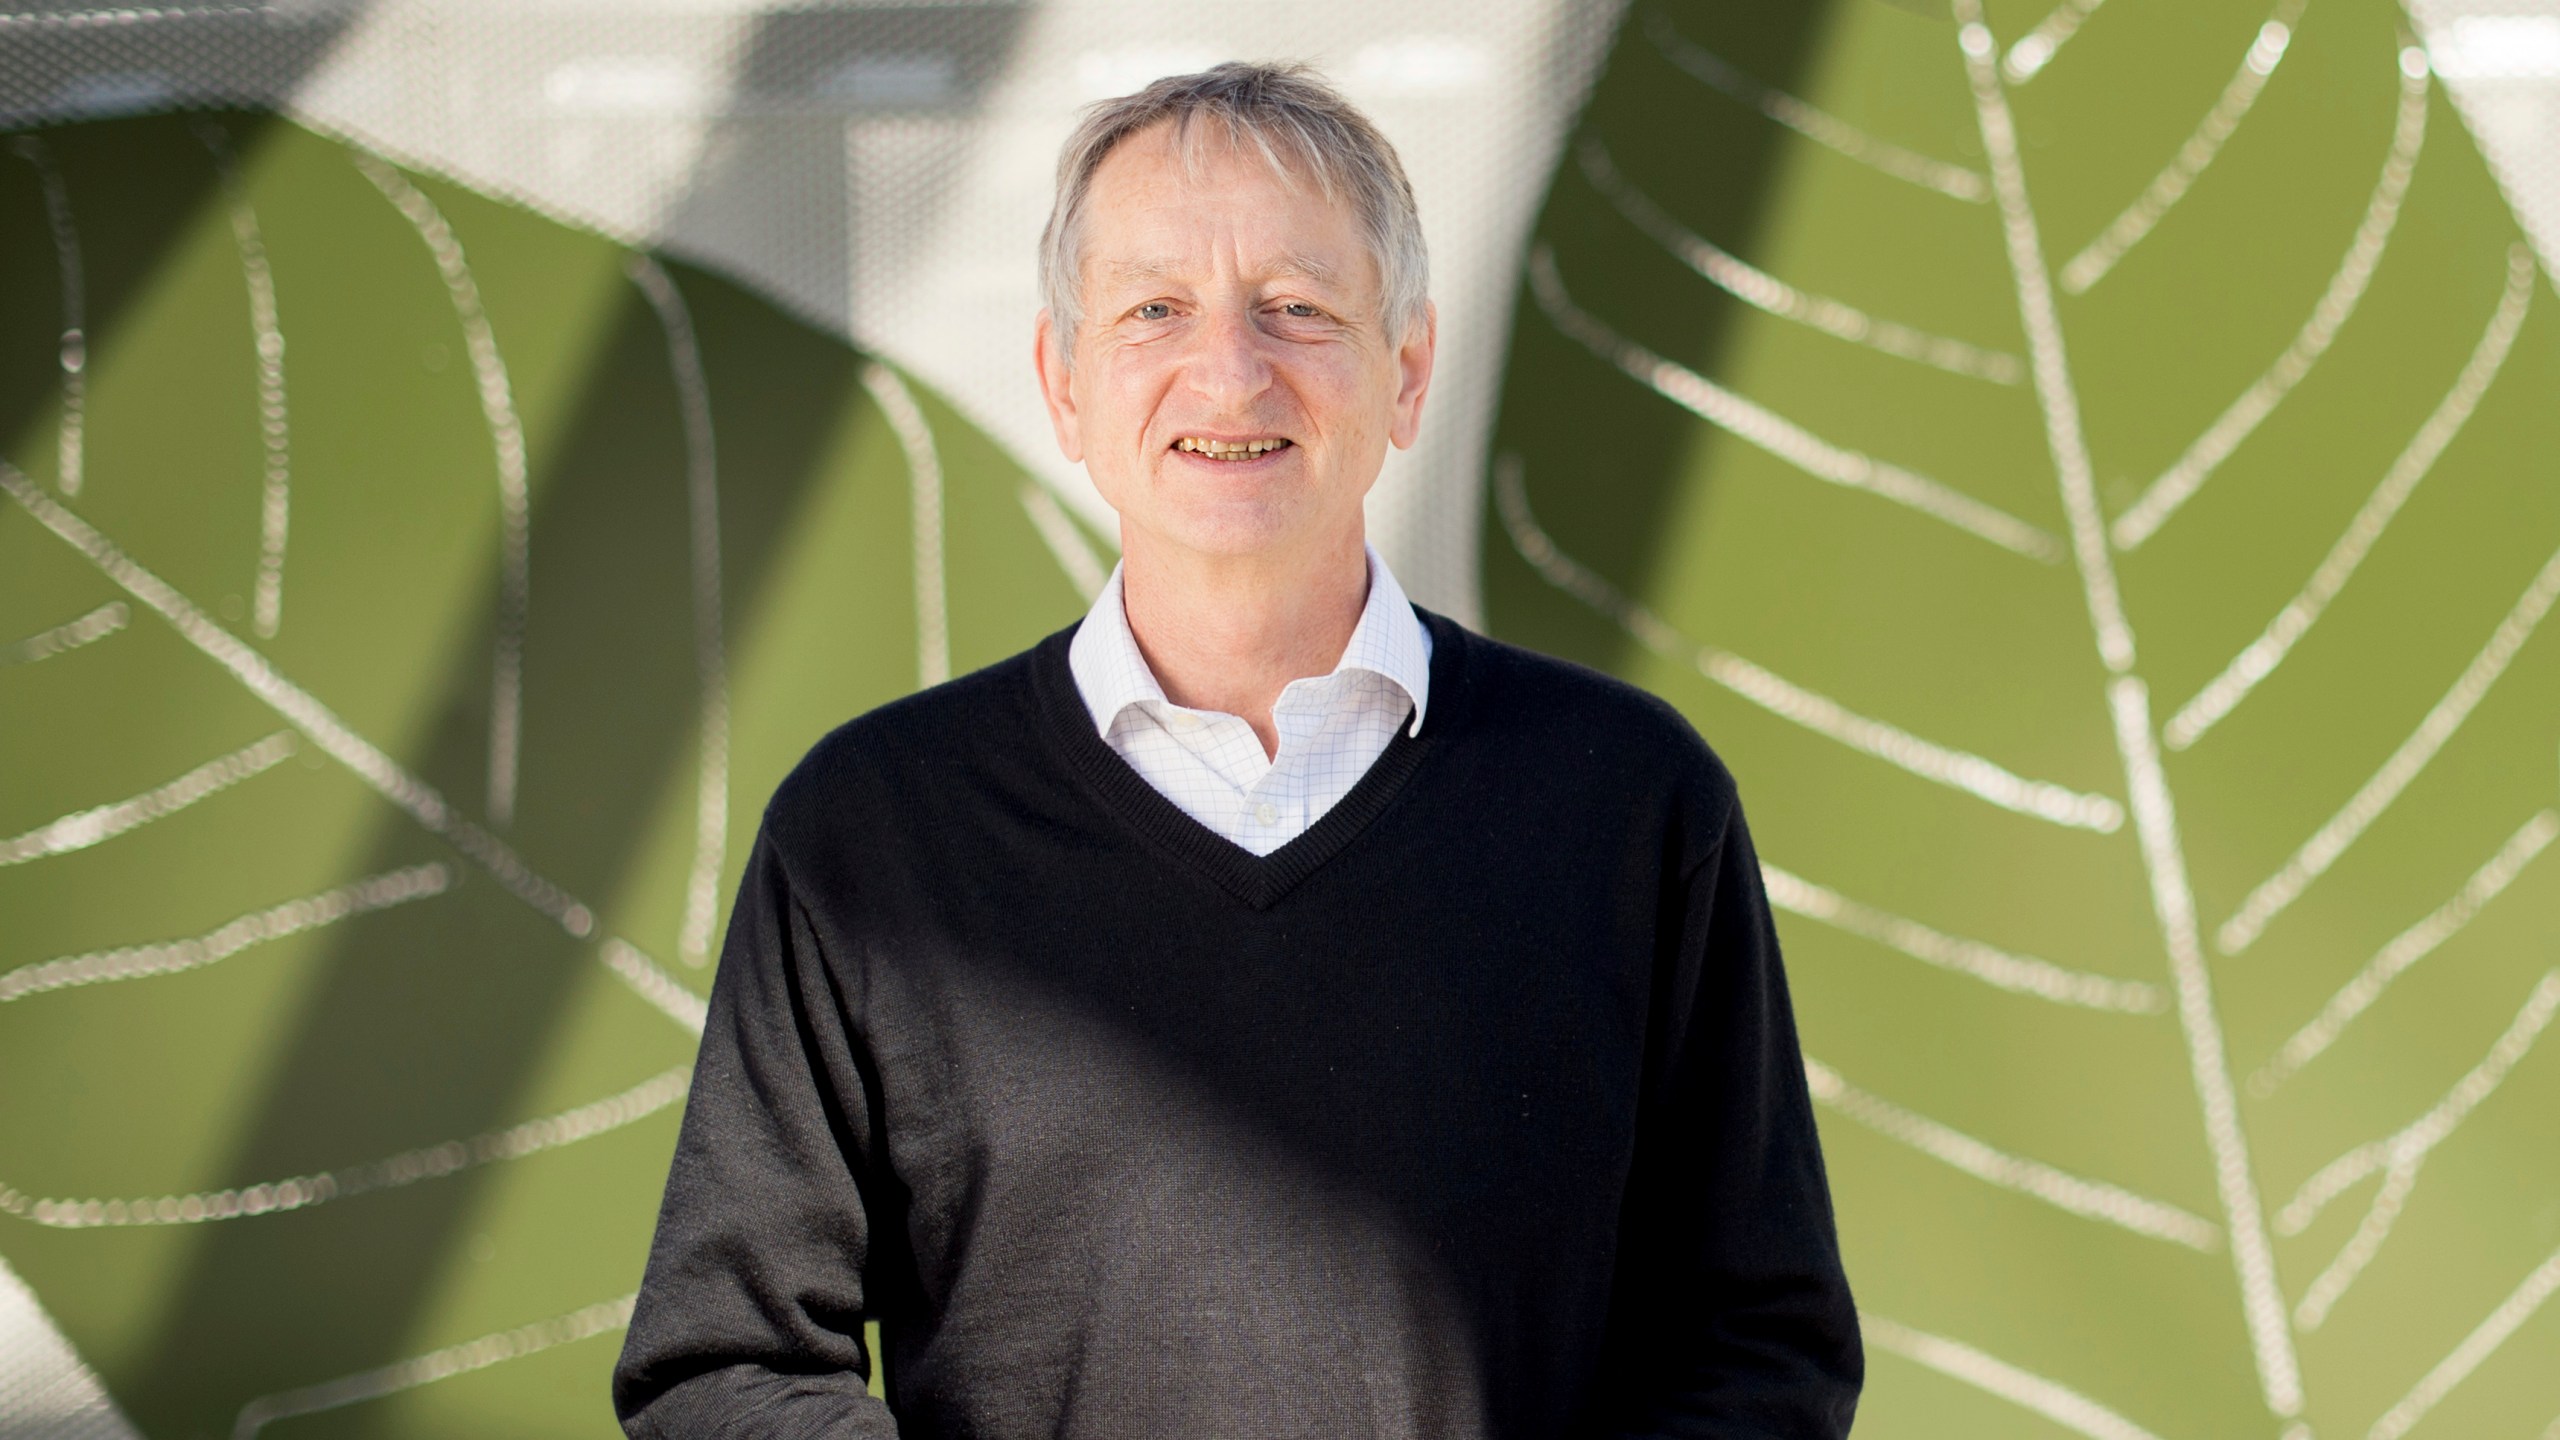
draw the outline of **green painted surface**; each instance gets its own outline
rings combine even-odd
[[[1483,550],[1493,630],[1624,674],[1680,703],[1739,774],[1767,862],[1877,910],[2075,970],[2169,987],[2173,971],[2135,826],[2104,834],[2021,816],[1782,717],[1702,674],[1693,647],[1714,646],[1855,712],[2035,780],[2124,801],[2130,792],[2078,566],[2026,558],[1892,500],[1818,479],[1638,382],[1522,288],[1499,438],[1552,545],[1677,630],[1656,648],[1534,566],[1491,515]],[[2448,901],[2555,798],[2560,636],[2536,629],[2446,745],[2253,943],[2226,955],[2215,932],[2375,775],[2472,664],[2560,545],[2560,298],[2539,274],[2501,373],[2321,619],[2228,718],[2164,760],[2252,1181],[2271,1216],[2329,1161],[2426,1115],[2491,1051],[2560,957],[2560,859],[2544,852],[2269,1096],[2244,1082],[2390,943]],[[1980,173],[1990,164],[1956,24],[1919,6],[1737,7],[1638,0],[1538,221],[1572,303],[1612,332],[1829,442],[1930,477],[2058,538],[2069,528],[2037,388],[1951,373],[1742,305],[1648,234],[1578,160],[1588,141],[1672,224],[1799,290],[2022,361],[2030,350],[1998,207],[1925,189],[1807,138],[1701,81],[1699,50],[1893,146]],[[2406,20],[2388,3],[2312,0],[2247,117],[2179,203],[2086,294],[2060,294],[2058,317],[2104,517],[2118,516],[2284,352],[2333,282],[2393,144]],[[2456,381],[2506,292],[2516,225],[2440,85],[2427,97],[2423,147],[2378,269],[2319,362],[2154,536],[2111,557],[2157,723],[2164,723],[2292,600]],[[1821,1112],[1852,1278],[1870,1312],[2048,1379],[2163,1437],[2274,1435],[2228,1242],[2202,1253],[1990,1184],[1835,1106]],[[1808,1052],[1867,1094],[2016,1156],[2229,1226],[2180,1014],[2113,1014],[2006,991],[1801,914],[1781,915]],[[2545,1035],[2430,1153],[2380,1249],[2317,1327],[2282,1326],[2318,1435],[2364,1435],[2560,1247],[2560,1041]],[[2099,9],[2038,76],[2007,89],[2044,262],[2057,272],[2151,183],[2218,100],[2269,14],[2257,7],[2147,0]],[[2067,1435],[2055,1421],[1916,1360],[1912,1344],[1875,1344],[1862,1432],[1903,1438]],[[2418,1435],[2540,1435],[2560,1411],[2560,1304],[2533,1314],[2418,1423]],[[2282,1304],[2298,1304],[2356,1231],[2381,1186],[2369,1176],[2271,1249]],[[2007,0],[1987,17],[2002,53],[2048,12]]]
[[[187,119],[118,120],[35,132],[71,203],[88,271],[87,464],[78,496],[58,496],[60,297],[38,168],[0,153],[0,453],[472,818],[485,814],[500,525],[498,469],[457,314],[427,244],[339,145],[270,118],[222,115],[270,261],[284,349],[293,502],[277,635],[253,633],[264,462],[248,284],[211,150]],[[235,918],[376,874],[441,861],[460,882],[444,893],[257,945],[190,972],[31,994],[0,1005],[0,1182],[31,1198],[131,1198],[216,1190],[346,1167],[588,1105],[688,1060],[692,1040],[570,937],[309,743],[291,760],[95,846],[0,868],[0,971],[110,948],[207,934]],[[530,526],[521,788],[507,844],[696,991],[709,976],[678,961],[700,762],[685,438],[666,334],[613,244],[432,180],[418,179],[461,244],[504,363],[529,450]],[[243,1403],[575,1311],[634,1288],[675,1127],[673,1108],[545,1153],[298,1211],[190,1225],[63,1230],[0,1214],[0,1249],[154,1440],[228,1434]],[[919,673],[909,468],[898,440],[860,381],[864,359],[722,278],[670,264],[698,333],[717,443],[731,740],[723,915],[765,795],[826,728],[915,686]],[[15,503],[0,502],[0,644],[126,600],[131,623],[94,643],[0,672],[0,838],[155,787],[287,726],[280,717]],[[1083,609],[1020,506],[1021,469],[930,395],[919,393],[943,466],[952,665],[966,670],[1022,648]],[[332,1414],[278,1421],[272,1435],[611,1435],[604,1385],[615,1341],[602,1335]]]
[[[1637,382],[1523,292],[1498,443],[1557,550],[1686,637],[1657,650],[1538,571],[1489,518],[1485,589],[1495,632],[1624,673],[1681,703],[1740,774],[1770,864],[1935,931],[2167,993],[2172,973],[2134,826],[2101,832],[2026,818],[1788,720],[1703,676],[1686,646],[1710,646],[1901,731],[2086,796],[2130,796],[2078,568],[2021,556],[1904,505],[1817,479]],[[247,286],[210,149],[185,119],[120,120],[37,132],[79,220],[90,322],[85,485],[66,503],[472,818],[484,814],[500,530],[497,471],[460,324],[426,245],[337,145],[268,118],[224,115],[274,270],[289,401],[293,514],[278,634],[252,630],[263,464]],[[91,848],[0,867],[0,968],[199,934],[286,900],[431,861],[460,877],[449,892],[255,946],[197,971],[0,1001],[0,1181],[25,1197],[157,1197],[309,1175],[587,1105],[683,1063],[691,1042],[572,939],[311,745],[283,764]],[[1984,1437],[2072,1433],[1979,1382],[2039,1376],[2162,1437],[2272,1435],[2181,1017],[2056,1005],[1790,913],[1782,916],[1809,1054],[1898,1111],[1822,1112],[1852,1276],[1872,1313],[2012,1368],[1878,1343],[1861,1434]],[[1989,165],[1954,25],[1908,6],[1635,6],[1539,221],[1560,280],[1588,319],[1830,443],[1905,467],[2057,538],[2068,529],[2036,389],[1939,370],[1738,304],[1649,236],[1582,163],[1588,140],[1666,222],[1807,293],[2022,362],[2029,350],[1997,210],[1880,173],[1701,83],[1702,51],[1900,149],[1979,173]],[[2433,761],[2252,945],[2225,956],[2213,932],[2377,771],[2463,673],[2560,542],[2560,299],[2540,279],[2501,373],[2318,624],[2227,720],[2164,759],[2230,1073],[2240,1082],[2554,801],[2560,670],[2537,628]],[[470,260],[527,434],[532,505],[522,789],[507,843],[696,990],[678,955],[699,761],[683,427],[664,332],[610,243],[424,179]],[[668,1110],[571,1146],[294,1213],[171,1226],[63,1230],[0,1214],[0,1248],[153,1437],[228,1434],[243,1403],[573,1312],[634,1285],[674,1125]],[[2333,280],[2392,144],[2402,20],[2376,0],[2313,0],[2255,106],[2214,162],[2109,276],[2058,306],[2102,512],[2115,517],[2284,352]],[[700,334],[719,450],[732,750],[724,903],[763,797],[812,738],[918,680],[909,471],[851,353],[716,276],[671,265]],[[2381,264],[2319,363],[2156,535],[2114,557],[2156,722],[2182,706],[2295,595],[2473,355],[2507,282],[2513,222],[2441,90]],[[2560,1247],[2560,1057],[2532,1049],[2428,1154],[2387,1241],[2318,1327],[2289,1333],[2317,1433],[2361,1436]],[[2428,1113],[2491,1049],[2554,963],[2560,899],[2543,853],[2282,1086],[2238,1103],[2250,1174],[2270,1215],[2327,1163]],[[136,606],[118,633],[0,673],[0,840],[156,786],[286,726],[161,619]],[[2012,100],[2043,257],[2057,270],[2152,182],[2226,86],[2266,14],[2182,0],[2105,7]],[[1019,506],[1020,468],[924,394],[944,469],[953,665],[962,670],[1018,649],[1082,608]],[[602,1335],[326,1414],[279,1421],[272,1435],[607,1435]],[[0,153],[0,455],[57,494],[61,312],[38,169]],[[2449,1392],[2414,1434],[2538,1434],[2560,1410],[2560,1307],[2543,1307]],[[1982,1181],[1920,1150],[1900,1114],[2197,1219],[2213,1249],[2182,1247]],[[128,597],[18,505],[0,501],[0,646]],[[2284,1303],[2308,1294],[2378,1195],[2369,1176],[2272,1251]],[[2044,17],[2004,3],[1988,19],[2004,46]]]

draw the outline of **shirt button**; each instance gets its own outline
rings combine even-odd
[[[1277,822],[1278,814],[1275,805],[1265,802],[1257,805],[1254,814],[1258,822],[1264,825],[1271,825]]]

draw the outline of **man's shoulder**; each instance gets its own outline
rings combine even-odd
[[[1484,706],[1486,722],[1540,728],[1558,727],[1597,739],[1604,738],[1683,760],[1723,768],[1713,751],[1688,718],[1663,698],[1637,685],[1584,664],[1456,627],[1454,622],[1431,616],[1435,639],[1455,629],[1467,651],[1466,680],[1471,689],[1470,702]]]
[[[1675,784],[1731,799],[1735,782],[1723,762],[1686,716],[1655,693],[1586,665],[1489,637],[1425,612],[1437,646],[1454,640],[1464,647],[1469,729],[1497,745],[1519,744],[1547,758],[1588,757],[1602,773],[1620,775],[1635,784]]]
[[[1059,632],[1006,659],[887,702],[839,724],[810,747],[777,788],[767,807],[767,823],[846,813],[848,806],[871,805],[971,767],[977,759],[1021,755],[1036,723],[1035,671],[1049,649],[1062,648],[1071,630]]]

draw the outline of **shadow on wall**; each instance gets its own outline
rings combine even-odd
[[[374,619],[316,601],[348,562],[333,540],[391,553],[485,533],[491,461],[451,305],[419,239],[332,145],[272,116],[228,112],[77,123],[33,132],[44,166],[80,204],[79,246],[102,417],[91,486],[69,502],[115,525],[183,511],[257,473],[245,371],[252,346],[210,134],[218,130],[245,174],[280,162],[259,208],[293,356],[296,565],[280,652],[289,673],[340,656],[397,666],[361,643]],[[666,328],[604,241],[432,184],[501,320],[499,288],[573,290],[601,275],[609,297],[584,324],[557,421],[530,425],[534,594],[527,628],[520,820],[505,837],[570,892],[605,898],[622,890],[667,784],[690,786],[698,691],[692,635],[686,438]],[[476,870],[432,909],[357,915],[328,930],[301,994],[278,1012],[207,1019],[274,1029],[214,1183],[269,1181],[381,1155],[422,1137],[469,1136],[512,1124],[594,960]],[[153,1302],[151,1330],[122,1353],[97,1355],[113,1394],[147,1435],[227,1435],[243,1398],[378,1365],[403,1353],[492,1172],[470,1171],[343,1205],[201,1228]],[[733,611],[748,612],[860,398],[861,356],[730,281],[671,266],[697,334],[720,447],[722,556]],[[456,645],[442,646],[405,762],[469,814],[488,787],[496,560],[472,548]],[[16,456],[49,491],[65,386],[49,345],[1,346],[0,397]],[[371,875],[456,856],[384,805],[371,835],[348,846],[347,872]],[[16,268],[0,289],[0,326],[16,337],[59,332],[51,265]],[[0,231],[12,256],[51,253],[44,189],[30,172],[0,192]],[[139,395],[116,338],[127,317],[162,354],[145,367],[182,390]],[[196,589],[203,560],[160,537],[140,557]],[[253,843],[190,862],[201,875],[256,871]],[[218,434],[184,420],[209,403],[225,416]],[[147,1130],[102,1142],[138,1154],[153,1149]],[[207,287],[194,262],[210,254],[230,271]],[[370,599],[397,608],[434,603],[396,590]],[[174,543],[227,551],[226,536],[187,535]],[[58,1236],[93,1254],[113,1233]],[[330,700],[367,702],[335,671]],[[161,723],[182,732],[202,718],[180,710]],[[511,331],[527,351],[563,341]],[[192,327],[198,293],[219,304]]]
[[[699,168],[659,231],[668,251],[734,264],[740,276],[836,333],[848,333],[857,276],[876,286],[882,267],[912,267],[918,240],[936,233],[951,174],[983,132],[982,105],[1010,62],[1029,8],[1010,0],[992,4],[885,5],[782,11],[759,16],[737,67],[729,113],[710,122]]]
[[[1693,0],[1638,0],[1626,13],[1580,123],[1564,145],[1531,241],[1531,254],[1549,246],[1578,306],[1601,315],[1643,317],[1642,332],[1664,356],[1701,374],[1716,375],[1744,303],[1707,284],[1634,226],[1584,173],[1581,149],[1596,140],[1616,170],[1684,227],[1735,253],[1750,255],[1764,219],[1784,129],[1746,103],[1710,92],[1697,73],[1701,50],[1748,81],[1782,91],[1799,90],[1807,67],[1821,51],[1830,3],[1736,6]],[[1648,595],[1674,487],[1693,467],[1698,420],[1636,382],[1558,328],[1525,281],[1515,303],[1506,376],[1491,456],[1517,456],[1535,492],[1572,499],[1537,512],[1559,547],[1631,595]],[[1487,504],[1483,542],[1486,625],[1507,640],[1614,670],[1636,643],[1623,629],[1585,606],[1562,600],[1513,547],[1496,504]]]
[[[574,894],[609,897],[627,884],[665,786],[690,777],[697,685],[686,590],[689,534],[682,415],[661,320],[635,287],[623,283],[591,339],[561,420],[530,435],[535,604],[528,620],[521,824],[507,838]],[[384,1152],[388,1136],[471,1136],[514,1122],[594,963],[588,953],[474,874],[423,923],[411,915],[357,916],[332,929],[306,990],[266,1049],[265,1077],[243,1108],[222,1183],[273,1179]],[[277,1223],[252,1222],[196,1230],[147,1333],[123,1355],[98,1355],[118,1400],[149,1435],[228,1434],[241,1399],[375,1366],[407,1351],[493,1175],[474,1170]],[[91,360],[114,349],[121,321],[151,301],[191,236],[228,224],[210,133],[219,133],[242,173],[256,173],[272,140],[311,141],[264,110],[49,125],[0,156],[21,175],[0,189],[0,230],[13,257],[73,256],[68,267],[28,265],[0,289],[0,334],[52,338],[74,321],[79,368],[66,371],[51,343],[0,345],[0,432],[40,485],[60,490],[53,437],[67,414],[76,432]],[[740,68],[739,121],[722,128],[671,225],[677,242],[747,216],[788,226],[787,249],[848,263],[846,116],[956,130],[1000,62],[1019,8],[993,11],[874,11],[762,17]],[[675,267],[708,371],[719,452],[722,553],[731,616],[747,615],[860,398],[861,355],[776,313],[769,300],[701,270]],[[330,28],[260,29],[254,65],[218,45],[158,55],[179,28],[20,52],[0,64],[0,99],[15,99],[26,74],[82,75],[114,62],[132,94],[92,96],[92,109],[132,111],[226,94],[286,95],[343,29],[345,13]],[[447,659],[408,759],[423,779],[472,810],[486,789],[498,580],[490,574]],[[349,855],[353,873],[379,873],[445,854],[404,818],[386,817]],[[435,417],[462,445],[471,473],[485,476],[489,440],[468,408]],[[431,186],[465,238],[488,237],[475,201]],[[287,329],[304,334],[309,271],[282,276]],[[428,327],[451,331],[452,311],[425,279]],[[424,266],[415,236],[395,242],[404,282]],[[245,334],[206,335],[227,363]],[[391,415],[378,442],[395,444],[405,417]],[[798,203],[767,204],[779,183]],[[481,478],[465,508],[487,505]]]
[[[688,523],[684,437],[665,330],[641,292],[625,283],[599,327],[566,420],[533,453],[534,604],[528,623],[520,822],[508,838],[574,894],[612,896],[634,864],[666,777],[684,777],[697,709],[687,590]],[[387,1135],[473,1135],[511,1124],[593,962],[580,947],[475,873],[427,925],[400,914],[357,918],[336,929],[296,1014],[271,1046],[263,1097],[248,1104],[225,1175],[264,1179],[383,1151]],[[275,1224],[209,1226],[163,1303],[155,1336],[110,1381],[146,1434],[226,1433],[241,1398],[379,1364],[403,1350],[492,1173],[479,1169]],[[762,299],[701,271],[677,270],[709,373],[721,458],[722,558],[734,604],[755,596],[852,398],[860,357],[833,340],[783,319]],[[443,698],[413,765],[449,797],[485,792],[492,678],[486,643],[457,646],[433,692]],[[414,863],[433,850],[405,817],[385,815],[357,870],[371,874]],[[186,217],[136,198],[116,215],[170,224]],[[461,633],[485,638],[496,624],[485,608]],[[111,153],[126,158],[148,149],[128,131]]]
[[[534,567],[520,825],[508,837],[570,891],[613,896],[634,870],[668,777],[684,774],[696,693],[682,585],[688,546],[683,432],[663,327],[637,289],[617,281],[554,422],[535,431],[530,482]],[[429,922],[387,913],[333,927],[264,1058],[218,1184],[273,1179],[386,1153],[385,1137],[473,1136],[519,1120],[542,1061],[554,1052],[593,959],[475,871]],[[476,1170],[292,1217],[197,1229],[145,1335],[106,1364],[111,1388],[147,1434],[225,1434],[242,1399],[378,1365],[411,1351],[444,1266],[500,1172]],[[730,282],[687,269],[677,275],[701,339],[720,447],[722,558],[736,615],[769,580],[855,394],[860,357]],[[1690,424],[1686,416],[1604,368],[1522,302],[1499,446],[1588,488],[1559,538],[1640,592]],[[38,137],[80,215],[88,343],[104,351],[186,235],[225,224],[211,153],[186,117],[55,126]],[[1652,9],[1632,11],[1583,126],[1697,230],[1747,247],[1768,175],[1771,128],[1745,108],[1677,134],[1649,117],[1652,98],[1695,88],[1637,28]],[[1621,264],[1623,224],[1574,172],[1569,149],[1538,231],[1580,273],[1595,305],[1653,316],[1653,332],[1695,337],[1674,359],[1712,371],[1733,303],[1694,285],[1652,285],[1641,265]],[[466,592],[485,597],[434,664],[418,740],[402,747],[423,778],[473,811],[486,788],[495,575]],[[1772,84],[1790,84],[1816,47],[1825,7],[1762,7],[1743,19],[1697,5],[1667,8],[1682,29]],[[1229,1058],[1189,1055],[1182,1036],[1138,1035],[1130,1043],[1198,1081],[1263,1135],[1322,1172],[1334,1157],[1292,1117],[1255,1114]],[[1539,633],[1564,607],[1516,605],[1522,587],[1543,588],[1497,533],[1487,571],[1489,609],[1508,634],[1563,653],[1590,655],[1618,637]],[[0,347],[0,435],[18,443],[59,412],[63,371],[45,345]],[[58,335],[62,297],[41,267],[0,286],[0,336]],[[761,29],[743,73],[802,85],[811,41],[802,17],[779,17]],[[376,873],[441,855],[406,819],[385,818],[352,846],[351,873]],[[13,256],[49,254],[53,227],[39,185],[0,186],[0,230]],[[745,152],[717,149],[677,228],[707,223],[726,187],[764,183]],[[466,399],[437,412],[438,445],[477,455],[469,506],[486,511],[487,436]],[[412,235],[399,233],[407,307],[450,336],[454,319]],[[245,171],[298,130],[256,113],[219,116]],[[814,122],[797,172],[845,184],[840,121]],[[430,186],[467,238],[517,213]],[[868,71],[884,112],[921,101],[923,69]],[[808,242],[849,254],[841,209],[810,208]],[[1108,985],[1055,997],[1062,1012],[1107,1008]],[[369,223],[401,223],[367,194]],[[220,335],[236,363],[245,336]],[[18,445],[31,462],[53,447]]]
[[[159,274],[169,248],[219,202],[219,173],[208,148],[183,118],[167,117],[136,124],[72,124],[21,133],[0,141],[0,236],[6,236],[12,282],[0,286],[0,333],[12,339],[0,348],[0,437],[15,438],[77,405],[89,359],[112,344],[119,324]],[[236,152],[253,149],[273,116],[228,111],[207,117],[225,129]],[[41,467],[49,457],[29,451],[37,478],[53,482],[61,477]],[[61,336],[60,346],[27,342],[43,336]],[[152,142],[133,143],[146,126]]]
[[[11,236],[12,267],[45,268],[41,257],[56,256],[64,209],[80,255],[69,276],[54,266],[50,285],[0,285],[0,333],[13,337],[62,331],[67,298],[92,349],[111,342],[118,320],[157,271],[165,247],[213,195],[219,182],[201,144],[141,146],[126,154],[123,131],[75,124],[40,131],[33,126],[78,118],[232,106],[258,106],[260,113],[233,112],[220,117],[242,151],[253,147],[265,108],[321,65],[364,13],[359,2],[325,7],[209,9],[177,17],[170,12],[120,11],[111,23],[44,23],[39,16],[19,17],[0,53],[0,128],[21,128],[34,141],[0,154],[0,163],[51,174],[43,185],[0,184],[0,233]],[[0,348],[0,437],[15,437],[53,397],[64,375],[54,352],[15,344]],[[113,170],[121,170],[115,190],[90,188]],[[83,227],[80,217],[110,214],[118,223]]]
[[[696,710],[691,655],[663,638],[689,633],[685,593],[661,577],[683,573],[688,535],[679,413],[658,318],[635,289],[620,302],[586,381],[587,391],[540,483],[533,521],[545,574],[579,579],[545,588],[525,642],[544,662],[527,673],[524,824],[514,838],[575,892],[614,894],[660,795],[629,777],[680,776]],[[290,1174],[316,1154],[356,1155],[381,1147],[382,1113],[344,1103],[349,1088],[436,1097],[416,1133],[468,1135],[508,1124],[587,969],[583,956],[491,884],[467,886],[450,927],[356,926],[341,932],[292,1036],[277,1045],[269,1089],[229,1170],[240,1175]],[[248,1394],[365,1366],[399,1350],[489,1171],[314,1214],[298,1232],[241,1225],[214,1230],[168,1309],[153,1357],[124,1395],[145,1430],[178,1434]],[[713,374],[758,376],[713,392],[723,449],[722,556],[736,594],[751,596],[799,507],[860,360],[835,342],[781,322],[763,301],[695,271],[679,274]],[[419,768],[447,794],[476,795],[484,783],[491,671],[476,646],[461,654],[440,688],[448,700]],[[288,1352],[235,1317],[327,1312],[341,1321],[297,1336]],[[367,873],[405,863],[418,844],[405,818],[386,818]]]

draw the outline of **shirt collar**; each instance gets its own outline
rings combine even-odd
[[[1122,569],[1117,565],[1069,644],[1070,671],[1098,733],[1106,737],[1119,715],[1130,705],[1148,702],[1170,704],[1134,639],[1123,604]],[[1333,673],[1361,669],[1378,675],[1404,691],[1414,707],[1409,731],[1418,735],[1427,707],[1431,640],[1407,596],[1374,547],[1364,546],[1369,583],[1364,609]]]

